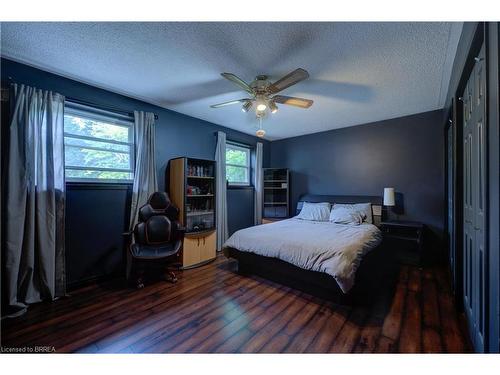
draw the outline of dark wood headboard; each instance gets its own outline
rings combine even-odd
[[[297,204],[296,211],[297,215],[301,210],[304,202],[319,203],[323,202],[348,204],[363,203],[372,203],[372,212],[374,221],[374,225],[380,223],[381,219],[382,211],[382,207],[383,201],[381,196],[352,196],[330,195],[323,195],[305,194],[300,197]]]

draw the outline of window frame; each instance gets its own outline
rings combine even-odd
[[[252,169],[251,160],[251,146],[229,141],[226,141],[226,148],[225,152],[227,153],[228,148],[245,152],[247,156],[247,164],[246,166],[234,164],[230,164],[226,162],[226,180],[229,187],[252,187],[251,180],[251,173]],[[229,166],[241,168],[246,168],[247,170],[248,182],[230,182],[227,178],[227,167]]]
[[[95,149],[99,151],[105,151],[128,154],[130,162],[130,169],[84,166],[68,166],[66,163],[66,155],[64,160],[65,178],[65,183],[78,184],[84,183],[93,184],[132,184],[135,173],[135,152],[134,127],[134,121],[133,117],[100,109],[95,107],[66,101],[64,112],[64,116],[68,115],[94,121],[98,121],[112,125],[127,128],[128,138],[127,142],[75,134],[64,131],[64,147],[74,147],[86,149]],[[119,172],[128,172],[132,177],[125,179],[66,177],[66,170],[89,170]],[[129,147],[129,151],[113,150],[89,146],[79,146],[66,144],[66,138],[114,144]]]

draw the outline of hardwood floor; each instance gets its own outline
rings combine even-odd
[[[437,268],[420,269],[405,266],[401,268],[394,294],[382,293],[370,307],[351,307],[334,304],[258,277],[241,276],[235,273],[236,263],[219,256],[216,261],[197,269],[184,271],[175,285],[160,281],[141,290],[127,288],[119,281],[89,286],[76,291],[69,297],[56,302],[33,305],[23,317],[2,321],[1,342],[3,347],[45,346],[54,347],[56,352],[121,353],[149,352],[162,353],[230,353],[234,352],[289,353],[326,353],[330,352],[381,353],[403,352],[408,353],[468,352],[469,348],[462,332],[444,272]]]

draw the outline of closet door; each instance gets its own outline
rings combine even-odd
[[[486,254],[485,248],[486,238],[486,217],[485,213],[486,201],[486,140],[485,116],[486,110],[485,97],[486,87],[484,46],[483,46],[474,70],[474,106],[473,110],[474,118],[474,173],[474,210],[475,256],[476,267],[475,272],[476,297],[474,302],[476,303],[475,314],[475,321],[477,325],[475,344],[479,351],[484,351],[485,315],[486,306],[485,293],[486,278],[485,267],[486,262],[485,258]]]
[[[463,95],[464,105],[464,202],[464,247],[463,251],[464,267],[464,305],[469,327],[470,336],[476,351],[480,352],[484,351],[485,313],[485,233],[486,227],[485,216],[486,192],[485,188],[486,182],[485,167],[485,97],[484,46],[478,58]]]
[[[474,287],[472,279],[473,271],[473,256],[474,240],[472,192],[473,188],[472,167],[473,142],[472,121],[472,104],[473,97],[471,80],[470,78],[463,94],[463,118],[464,122],[463,137],[463,169],[464,182],[463,187],[464,196],[463,201],[464,201],[463,246],[463,298],[464,308],[468,323],[471,338],[475,329],[473,315],[473,291]]]
[[[453,124],[450,124],[447,130],[446,138],[447,150],[447,175],[446,179],[447,187],[447,226],[448,248],[448,252],[451,268],[453,275],[453,289],[456,289],[455,281],[456,277],[455,271],[456,267],[455,241],[454,240],[454,187],[453,189],[454,179],[453,171],[454,165],[453,160],[454,156],[453,137]]]

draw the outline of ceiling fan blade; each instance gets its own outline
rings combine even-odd
[[[309,74],[305,69],[299,68],[283,77],[269,86],[268,89],[271,94],[277,93],[299,82],[308,78]]]
[[[210,105],[211,108],[218,108],[230,105],[247,102],[247,101],[251,101],[251,99],[244,98],[244,99],[235,100],[221,103]]]
[[[313,100],[295,97],[277,95],[272,98],[272,100],[276,103],[290,105],[306,109],[307,108],[311,107],[313,103]]]
[[[222,76],[227,79],[231,81],[239,86],[244,90],[251,94],[253,94],[253,91],[249,85],[241,79],[235,75],[231,73],[221,73]]]

